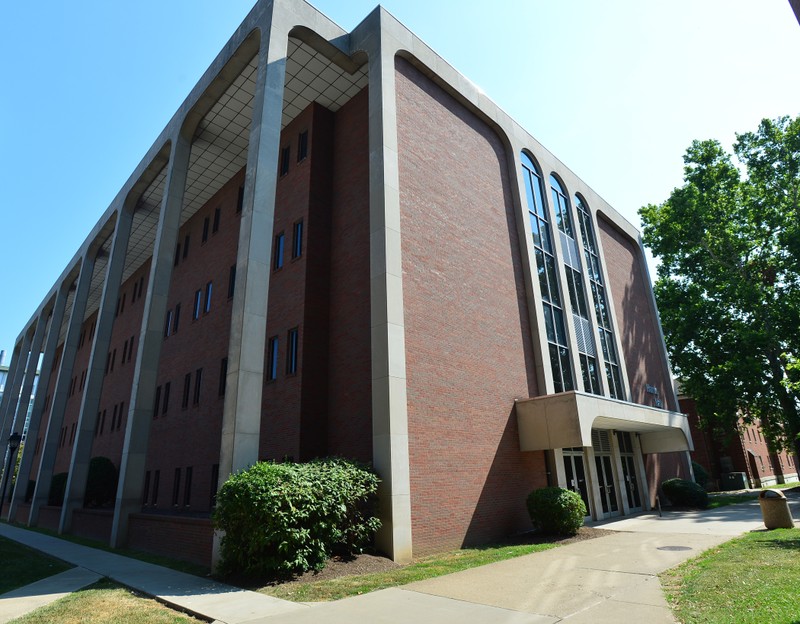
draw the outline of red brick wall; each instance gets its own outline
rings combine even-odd
[[[213,539],[213,530],[210,519],[156,515],[152,514],[133,514],[130,518],[128,546],[132,549],[158,554],[208,567],[211,563]]]
[[[372,460],[371,363],[369,253],[369,174],[368,129],[368,90],[364,89],[336,113],[333,140],[333,176],[331,202],[330,310],[328,412],[328,447],[330,453],[366,461]]]
[[[108,542],[111,535],[113,516],[113,510],[102,510],[78,509],[73,512],[73,534],[102,542]]]
[[[490,540],[529,527],[524,498],[534,487],[546,485],[544,453],[521,453],[514,411],[514,398],[536,396],[534,361],[509,172],[503,144],[487,126],[403,60],[396,61],[401,216],[408,393],[408,407],[413,538],[415,553]]]
[[[614,303],[617,325],[620,329],[622,346],[633,402],[653,406],[653,395],[646,394],[646,385],[656,386],[663,403],[663,409],[677,410],[673,400],[671,379],[661,357],[663,346],[658,329],[656,315],[649,296],[650,287],[643,270],[644,259],[637,243],[618,230],[598,212],[598,225],[604,253],[604,259]]]

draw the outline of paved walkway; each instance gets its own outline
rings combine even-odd
[[[0,524],[0,534],[72,563],[96,576],[105,576],[178,607],[224,624],[342,624],[422,621],[440,624],[547,624],[564,621],[570,624],[630,621],[674,623],[663,595],[657,574],[747,530],[764,530],[757,500],[716,510],[693,512],[667,512],[661,517],[651,513],[593,525],[614,532],[610,535],[445,576],[329,603],[309,605],[291,603],[18,528]],[[55,591],[35,584],[0,597],[0,624],[6,609],[19,608],[29,599],[30,610],[37,607],[43,595]],[[794,519],[800,518],[800,498],[790,499]],[[58,584],[67,580],[55,578],[46,580]]]

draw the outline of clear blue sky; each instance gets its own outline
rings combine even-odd
[[[387,0],[383,5],[474,83],[637,226],[636,210],[643,204],[661,202],[682,179],[682,154],[693,138],[716,138],[730,147],[737,133],[754,129],[761,118],[800,114],[800,29],[787,0],[672,0],[666,3],[637,0],[495,0]],[[20,330],[181,102],[252,6],[254,0],[140,0],[132,2],[76,0],[72,2],[6,2],[0,20],[0,54],[3,82],[0,106],[0,248],[4,263],[0,286],[0,348],[10,350]],[[317,0],[311,3],[349,31],[375,6],[375,0]]]

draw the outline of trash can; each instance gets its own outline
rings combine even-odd
[[[767,529],[786,528],[793,528],[794,524],[786,497],[783,493],[777,490],[765,490],[760,491],[759,500],[762,513],[763,521]]]

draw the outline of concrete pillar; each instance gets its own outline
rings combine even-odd
[[[28,522],[29,526],[37,526],[40,507],[47,504],[53,473],[53,468],[57,454],[59,437],[63,422],[79,339],[88,299],[96,257],[97,250],[92,248],[86,251],[83,257],[63,348],[55,387],[52,396],[49,421],[40,452],[40,460],[39,471],[30,510]],[[65,284],[61,287],[69,290],[69,284]]]
[[[354,45],[362,45],[368,55],[369,103],[370,224],[370,288],[371,312],[373,460],[373,464],[382,481],[379,493],[382,526],[376,537],[378,547],[399,562],[411,561],[412,553],[407,397],[400,216],[396,95],[395,90],[395,54],[402,46],[399,38],[403,36],[396,22],[379,7],[361,25],[366,28],[363,37],[355,32]]]
[[[139,339],[121,461],[110,543],[112,547],[121,547],[127,542],[128,516],[140,510],[153,405],[173,263],[179,229],[191,148],[190,140],[178,134],[172,141],[164,192],[156,235]]]
[[[587,490],[592,508],[590,512],[594,520],[599,520],[607,517],[603,510],[602,501],[602,497],[599,485],[599,477],[597,471],[594,447],[584,447],[585,473],[587,484]]]
[[[24,374],[21,391],[15,415],[11,422],[11,430],[22,435],[29,406],[39,358],[47,324],[47,314],[43,311],[37,322],[30,348],[30,352]],[[0,491],[4,491],[5,484],[10,478],[11,474],[5,474],[5,469],[0,485]],[[10,459],[10,463],[13,467],[18,448]],[[8,519],[11,519],[11,507],[9,504],[9,512]],[[7,456],[4,466],[10,464]]]
[[[70,532],[71,528],[73,511],[83,506],[93,441],[97,422],[96,415],[99,410],[106,365],[126,256],[134,212],[123,207],[117,211],[117,219],[106,272],[106,276],[100,303],[94,340],[92,345],[70,465],[58,533]]]
[[[623,515],[630,515],[630,507],[628,502],[627,489],[627,483],[625,479],[618,437],[616,431],[610,431],[609,435],[611,443],[612,453],[612,457],[614,472],[614,481],[616,485],[616,491],[621,510]]]
[[[22,342],[18,342],[13,349],[5,384],[5,389],[0,402],[0,436],[5,430],[6,413],[7,413],[12,394],[10,390],[13,384],[14,377],[19,367],[19,362],[22,350]]]
[[[632,434],[632,441],[636,474],[639,487],[643,510],[646,511],[652,509],[646,469],[640,443],[639,433]]]
[[[15,418],[18,405],[21,388],[27,366],[31,343],[30,331],[26,331],[19,346],[19,350],[15,349],[14,356],[7,375],[3,398],[2,428],[0,428],[0,444],[4,450]]]
[[[26,443],[20,463],[19,471],[9,512],[9,519],[15,518],[17,505],[24,500],[33,464],[34,452],[38,435],[49,383],[59,339],[60,330],[63,320],[69,289],[69,284],[62,284],[56,295],[49,322],[37,392],[35,397],[26,439]]]
[[[229,475],[258,461],[269,283],[271,271],[270,265],[284,88],[288,33],[287,25],[275,22],[282,18],[277,10],[273,14],[270,31],[263,31],[259,51],[255,93],[249,140],[247,165],[236,268],[236,285],[233,299],[219,465],[219,483],[223,483]]]

